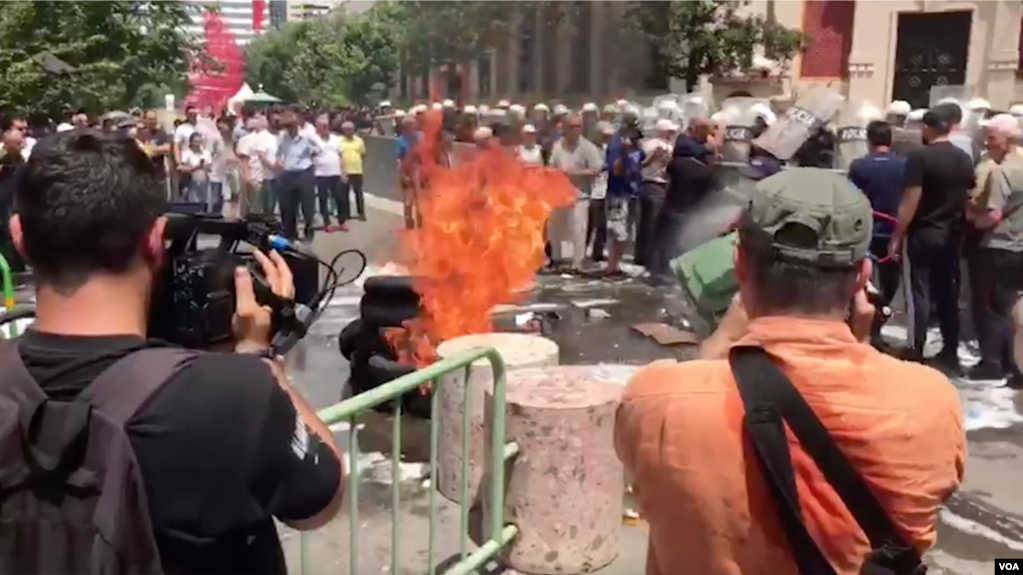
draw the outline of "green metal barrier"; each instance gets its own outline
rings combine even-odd
[[[3,304],[5,310],[10,311],[15,306],[15,295],[13,283],[13,275],[9,264],[6,258],[0,253],[0,274],[2,278]]]
[[[455,357],[446,359],[320,411],[317,415],[328,425],[344,421],[349,422],[349,466],[350,574],[359,575],[358,527],[359,523],[359,483],[357,431],[358,417],[374,407],[413,391],[428,383],[432,383],[430,441],[430,466],[428,574],[436,575],[437,489],[437,465],[439,441],[440,398],[444,390],[437,382],[439,377],[459,369],[466,369],[465,385],[470,385],[469,371],[473,362],[483,358],[489,360],[493,373],[493,414],[488,478],[487,491],[491,510],[485,542],[474,552],[469,552],[469,514],[471,506],[469,488],[470,404],[463,409],[460,539],[460,561],[445,571],[445,575],[466,575],[473,572],[498,554],[518,533],[517,526],[504,523],[505,463],[519,452],[515,442],[506,443],[505,390],[506,375],[503,360],[494,348],[470,351]],[[395,401],[392,432],[392,517],[391,574],[399,574],[400,531],[398,517],[400,498],[401,408],[400,401]],[[301,573],[308,575],[310,571],[307,533],[300,535]],[[468,389],[465,394],[467,404],[471,400]]]

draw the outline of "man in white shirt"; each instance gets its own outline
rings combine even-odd
[[[587,247],[592,243],[591,259],[595,262],[603,262],[605,255],[605,248],[608,229],[606,199],[608,188],[608,169],[606,163],[608,145],[615,132],[613,125],[604,121],[598,121],[594,128],[596,143],[600,149],[601,157],[604,162],[604,169],[596,178],[591,192],[586,239]]]
[[[268,130],[268,123],[265,116],[257,115],[250,119],[249,132],[239,140],[236,146],[236,153],[241,161],[242,178],[244,191],[240,207],[241,214],[247,214],[250,210],[268,214],[274,214],[276,200],[271,184],[273,177],[273,166],[277,153],[277,140]]]
[[[582,135],[583,127],[582,118],[577,115],[568,115],[564,121],[564,136],[553,145],[550,157],[550,166],[565,172],[577,189],[579,196],[575,204],[554,210],[551,215],[548,227],[552,265],[563,265],[568,263],[570,267],[562,271],[578,273],[582,271],[582,264],[585,256],[587,223],[589,218],[588,208],[590,195],[595,180],[603,170],[604,164],[599,148]]]
[[[517,153],[518,158],[527,166],[544,166],[542,150],[537,141],[537,131],[535,126],[531,124],[525,124],[522,128],[522,144],[518,146]]]
[[[23,136],[23,143],[21,153],[25,161],[27,162],[37,141],[37,140],[29,135],[28,122],[23,118],[17,117],[12,120],[10,128],[20,131]]]
[[[671,120],[661,119],[656,122],[654,137],[644,139],[641,144],[644,155],[643,165],[640,172],[641,180],[639,205],[640,211],[636,234],[635,259],[637,264],[645,266],[649,265],[654,247],[654,233],[657,216],[665,200],[667,188],[667,166],[671,159],[674,143],[678,128]]]
[[[318,144],[321,152],[313,158],[315,181],[320,210],[325,231],[329,232],[338,231],[347,231],[346,221],[349,213],[348,199],[347,194],[342,193],[342,180],[344,176],[342,167],[340,138],[330,131],[330,122],[328,114],[322,114],[316,118],[315,129],[311,137]],[[336,205],[338,223],[337,228],[331,224],[330,211],[330,203],[332,198]]]
[[[197,117],[197,111],[195,107],[190,105],[185,108],[185,120],[175,128],[174,135],[174,139],[175,161],[179,163],[181,158],[181,153],[188,148],[191,135],[196,131]]]

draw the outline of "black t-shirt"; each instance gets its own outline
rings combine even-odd
[[[169,152],[166,154],[154,154],[151,158],[152,161],[157,174],[161,177],[165,176],[165,158],[171,153]],[[172,144],[172,137],[162,131],[159,131],[152,136],[152,146],[157,147]]]
[[[922,231],[941,232],[962,230],[964,214],[969,192],[974,187],[975,179],[973,163],[970,156],[949,142],[940,142],[914,150],[907,157],[905,188],[921,187],[921,197],[914,217],[909,227],[910,233]]]
[[[340,477],[340,465],[335,454],[299,421],[291,400],[275,379],[267,365],[257,357],[228,353],[208,353],[196,359],[170,380],[129,422],[127,431],[135,451],[146,488],[153,526],[164,570],[169,574],[285,574],[287,568],[272,518],[305,520],[321,511],[334,498]],[[49,397],[69,401],[106,368],[127,354],[148,344],[135,336],[86,337],[45,334],[30,330],[22,337],[18,349],[28,371]]]

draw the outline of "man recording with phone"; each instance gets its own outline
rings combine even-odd
[[[134,412],[126,414],[123,425],[145,491],[148,517],[163,573],[287,573],[273,518],[299,530],[313,529],[328,523],[340,509],[344,484],[343,458],[330,432],[287,378],[282,365],[270,356],[271,310],[257,302],[250,271],[239,267],[235,272],[236,309],[233,320],[234,352],[180,352],[172,368],[161,374],[160,362],[134,368],[134,376],[115,381],[115,394],[136,394],[142,379],[163,378]],[[20,175],[10,227],[13,243],[33,266],[36,295],[36,322],[22,338],[0,346],[16,346],[16,354],[3,353],[0,363],[0,398],[9,397],[13,373],[26,373],[51,402],[73,402],[98,379],[141,354],[156,358],[168,344],[146,339],[148,309],[155,276],[163,264],[167,203],[151,161],[133,142],[86,130],[62,133],[40,142]],[[279,253],[254,253],[271,292],[286,300],[295,298],[291,271]],[[21,548],[34,542],[18,539],[16,553],[22,555],[42,554],[41,550]],[[22,456],[4,442],[0,455],[6,462]],[[93,405],[94,419],[105,413],[103,406]],[[121,520],[125,510],[105,510]],[[56,546],[45,553],[72,553]]]
[[[739,291],[714,334],[703,343],[699,361],[658,361],[638,372],[627,386],[616,418],[616,451],[633,479],[643,515],[650,525],[647,575],[730,573],[858,573],[865,563],[898,555],[919,566],[920,554],[934,544],[938,511],[961,483],[965,458],[963,415],[956,390],[938,370],[883,354],[867,344],[874,311],[864,292],[872,272],[868,255],[872,230],[872,212],[866,197],[844,177],[816,168],[794,168],[759,181],[739,224],[733,265]],[[897,543],[902,554],[877,554],[873,542]],[[878,509],[873,523],[860,520],[862,510]],[[799,431],[817,420],[811,443]],[[764,437],[773,438],[774,452],[760,451]],[[842,457],[819,457],[821,443]],[[867,485],[852,498],[845,485]],[[915,573],[907,563],[886,572]],[[848,461],[845,468],[832,474],[838,460]]]

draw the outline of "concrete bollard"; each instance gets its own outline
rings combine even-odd
[[[505,558],[507,566],[516,571],[533,575],[560,575],[588,573],[605,567],[617,558],[623,509],[624,472],[614,450],[613,439],[615,412],[623,390],[622,386],[597,379],[591,366],[562,366],[518,371],[509,374],[507,384],[507,439],[519,444],[519,455],[514,461],[507,479],[505,521],[518,525],[519,535],[507,550]]]
[[[440,437],[438,460],[438,490],[446,498],[456,503],[461,503],[462,487],[463,417],[466,401],[466,370],[459,369],[440,378],[439,385],[441,390],[439,431]],[[436,350],[440,358],[449,358],[473,349],[491,347],[497,349],[504,361],[506,373],[525,368],[557,366],[559,350],[557,344],[549,339],[533,335],[513,333],[492,333],[467,335],[444,342]],[[485,464],[485,442],[487,437],[484,422],[484,401],[486,394],[492,390],[493,374],[488,360],[482,359],[473,363],[470,370],[470,416],[469,483],[468,500],[474,507],[478,501],[477,493]]]

